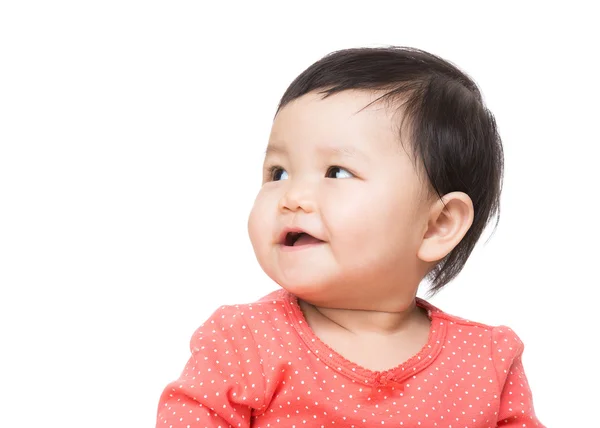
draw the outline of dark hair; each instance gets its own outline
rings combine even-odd
[[[503,148],[494,117],[484,104],[481,93],[472,79],[452,64],[439,57],[418,49],[392,46],[375,48],[353,48],[330,53],[309,67],[292,82],[280,100],[277,112],[292,101],[310,92],[317,91],[325,97],[347,90],[386,91],[375,100],[400,101],[403,117],[399,130],[403,131],[405,119],[409,127],[409,140],[415,165],[423,168],[431,188],[438,197],[454,191],[460,191],[469,195],[474,205],[474,218],[472,226],[458,245],[425,276],[431,283],[430,292],[434,294],[456,277],[462,269],[490,219],[497,214],[496,228],[500,217],[500,198],[503,176]]]

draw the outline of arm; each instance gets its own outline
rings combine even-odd
[[[519,337],[509,328],[504,326],[495,328],[493,334],[493,357],[501,392],[497,426],[509,428],[524,427],[544,427],[535,414],[532,395],[522,364],[522,354],[524,346]]]
[[[194,333],[190,345],[192,354],[178,380],[171,383],[164,389],[160,399],[157,415],[157,428],[241,427],[250,427],[250,421],[253,409],[261,408],[264,404],[264,385],[262,365],[251,333],[245,324],[241,315],[235,313],[235,308],[223,307],[217,311]]]

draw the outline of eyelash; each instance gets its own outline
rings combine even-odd
[[[282,170],[286,170],[280,166],[275,165],[268,167],[268,175],[269,181],[275,181],[274,179],[274,175],[277,171]],[[330,169],[337,168],[342,169],[348,172],[352,175],[354,176],[354,173],[350,170],[344,167],[339,166],[335,165],[329,166],[325,174],[327,177],[327,174],[332,170]]]

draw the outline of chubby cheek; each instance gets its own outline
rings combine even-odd
[[[412,208],[410,198],[394,197],[387,192],[380,193],[371,191],[346,198],[345,203],[336,203],[335,199],[330,199],[324,208],[324,217],[330,219],[328,227],[333,237],[332,244],[339,261],[344,264],[352,264],[353,266],[378,264],[397,259],[408,250],[414,237]]]
[[[271,241],[273,237],[273,209],[268,202],[268,198],[261,191],[258,195],[251,210],[248,221],[248,231],[251,242],[255,252],[260,261],[261,255],[264,255],[265,251],[268,251],[268,245]]]

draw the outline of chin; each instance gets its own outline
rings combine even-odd
[[[281,287],[290,293],[301,299],[309,302],[326,301],[335,289],[331,282],[325,282],[320,278],[297,278],[284,280],[281,278],[273,278]]]

